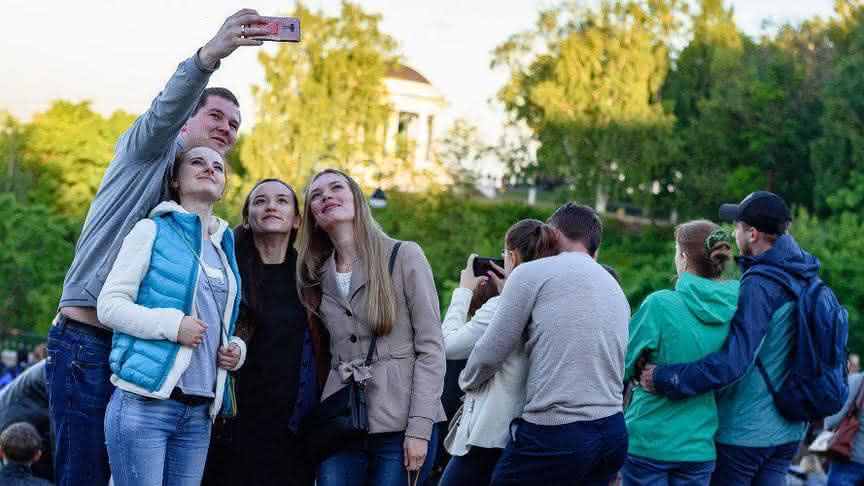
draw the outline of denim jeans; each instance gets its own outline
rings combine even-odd
[[[472,446],[464,456],[453,456],[448,464],[440,481],[440,486],[472,486],[489,484],[497,462],[503,450],[499,448],[484,448]]]
[[[107,485],[110,475],[103,428],[106,407],[114,387],[110,382],[110,371],[108,360],[111,347],[111,334],[82,324],[76,326],[62,315],[52,323],[48,338],[48,355],[45,372],[49,401],[49,411],[54,442],[53,447],[55,482],[58,486],[92,486]]]
[[[791,461],[798,449],[798,441],[770,447],[745,447],[716,443],[717,456],[716,467],[712,475],[711,486],[775,486],[786,485],[786,478]]]
[[[115,486],[146,485],[197,486],[201,482],[208,451],[211,429],[209,414],[209,404],[191,406],[169,399],[151,399],[117,388],[110,401],[105,420],[105,436]]]
[[[666,486],[701,486],[709,484],[715,465],[715,461],[695,462],[672,462],[655,460],[628,454],[624,467],[621,470],[623,486],[647,486],[651,485]]]
[[[325,458],[318,467],[317,486],[405,486],[408,482],[408,473],[404,466],[403,444],[405,436],[403,432],[370,434],[360,443],[352,444],[348,447]],[[433,426],[425,461],[421,469],[417,485],[422,485],[429,474],[435,459],[437,444],[437,426]]]
[[[830,464],[827,482],[827,486],[854,486],[864,482],[864,464],[853,462],[841,462],[837,461]]]
[[[578,484],[606,486],[619,470],[625,461],[628,445],[628,438],[623,414],[619,412],[609,417],[596,420],[553,426],[545,426],[533,424],[516,418],[511,425],[511,438],[496,466],[491,485],[540,485],[545,486]]]

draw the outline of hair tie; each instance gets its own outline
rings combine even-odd
[[[724,242],[728,244],[733,239],[730,233],[722,228],[718,228],[713,231],[706,237],[704,242],[706,254],[710,255],[711,251],[718,242]]]

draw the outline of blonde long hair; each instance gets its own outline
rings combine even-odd
[[[311,208],[310,199],[311,188],[315,181],[324,174],[335,174],[345,178],[353,195],[355,212],[353,225],[354,237],[358,258],[365,267],[368,276],[367,291],[367,321],[373,334],[380,336],[389,334],[395,325],[396,319],[395,294],[388,268],[389,259],[385,243],[388,237],[372,215],[370,209],[361,189],[355,180],[348,175],[336,169],[325,169],[311,178],[304,191],[304,205],[297,265],[297,281],[298,291],[303,298],[304,305],[312,312],[317,312],[317,305],[320,301],[321,289],[320,271],[322,266],[334,251],[334,246],[328,234],[316,224]],[[317,303],[315,298],[309,298],[310,293],[317,295]]]

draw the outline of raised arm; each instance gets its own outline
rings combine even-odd
[[[459,382],[461,388],[466,391],[476,389],[493,376],[507,358],[518,346],[528,323],[540,289],[542,285],[541,281],[527,270],[527,265],[519,265],[507,279],[495,313],[487,329],[474,346],[465,368],[460,375]]]
[[[775,309],[766,285],[772,285],[758,279],[742,279],[737,311],[732,320],[729,334],[721,350],[710,354],[696,362],[656,367],[653,372],[653,384],[656,391],[673,399],[682,399],[692,397],[729,385],[742,377],[753,361],[767,334],[772,316]]]
[[[212,74],[219,66],[219,61],[229,55],[239,46],[261,45],[262,41],[248,38],[268,33],[262,28],[240,27],[261,22],[261,18],[254,10],[243,9],[228,18],[214,37],[194,55],[181,63],[164,88],[151,104],[150,108],[139,117],[121,138],[117,150],[123,150],[128,154],[121,160],[139,163],[150,162],[162,154],[177,137],[181,129],[191,115]],[[240,36],[242,28],[246,38]]]
[[[476,343],[483,334],[490,322],[497,306],[497,298],[490,299],[480,308],[475,313],[471,319],[466,321],[468,309],[474,293],[469,289],[460,287],[454,290],[450,305],[443,321],[442,328],[445,352],[448,359],[461,360],[468,358]]]

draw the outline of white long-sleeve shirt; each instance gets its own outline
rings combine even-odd
[[[467,392],[460,414],[444,442],[449,454],[459,456],[466,454],[471,446],[487,448],[504,448],[509,438],[509,425],[512,420],[521,415],[525,402],[525,384],[527,376],[527,358],[524,347],[521,343],[507,358],[491,379],[478,389]],[[449,307],[442,324],[445,352],[448,359],[459,360],[468,358],[476,343],[486,330],[499,304],[499,297],[493,297],[477,310],[472,318],[466,322],[468,311],[472,297],[472,290],[457,287],[454,291]]]

